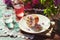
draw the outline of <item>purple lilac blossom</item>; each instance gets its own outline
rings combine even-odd
[[[60,0],[54,0],[54,3],[56,6],[60,4]]]
[[[32,4],[36,4],[34,5],[39,4],[39,0],[32,0]]]
[[[8,6],[12,6],[11,0],[4,0],[6,5]]]
[[[23,7],[26,9],[32,9],[32,7],[31,2],[29,2]]]

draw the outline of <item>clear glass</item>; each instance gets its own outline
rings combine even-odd
[[[13,20],[13,10],[11,9],[6,9],[5,13],[3,13],[3,17],[4,21],[5,22],[7,27],[12,28],[13,28],[13,22],[12,24]]]
[[[16,17],[19,21],[24,15],[24,5],[22,4],[18,4],[14,5],[14,6]]]

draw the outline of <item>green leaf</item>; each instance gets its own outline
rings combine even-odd
[[[44,4],[46,0],[40,0],[40,3],[43,4]]]
[[[48,13],[47,12],[47,9],[44,9],[44,14]]]
[[[51,12],[52,12],[50,8],[46,8],[45,10],[44,8],[44,14],[48,16],[50,16]]]

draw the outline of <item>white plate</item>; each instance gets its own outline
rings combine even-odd
[[[39,24],[43,27],[41,28],[43,29],[38,32],[34,31],[30,28],[27,26],[26,21],[27,20],[23,20],[28,16],[31,16],[29,15],[26,16],[20,20],[19,25],[20,29],[26,32],[31,33],[40,33],[46,31],[50,26],[50,20],[48,18],[44,16],[39,14],[34,14],[37,15],[39,18]],[[43,24],[44,22],[44,26]],[[32,15],[32,14],[31,13],[31,15]]]

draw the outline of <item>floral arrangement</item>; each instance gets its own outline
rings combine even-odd
[[[60,10],[59,7],[60,9],[60,0],[22,0],[24,3],[24,8],[27,9],[31,9],[35,8],[40,9],[44,9],[44,14],[48,16],[51,16],[52,13],[53,15],[57,14]],[[10,6],[10,4],[12,8],[13,7],[10,2],[6,2],[7,6]]]
[[[53,15],[57,14],[59,8],[60,0],[24,0],[25,9],[26,9],[38,8],[39,10],[39,8],[42,9],[43,7],[44,11],[44,14],[48,16],[51,16],[51,13]]]
[[[40,6],[38,4],[40,3],[39,0],[25,0],[24,3],[26,9],[30,8],[28,9],[34,8],[38,8]]]

